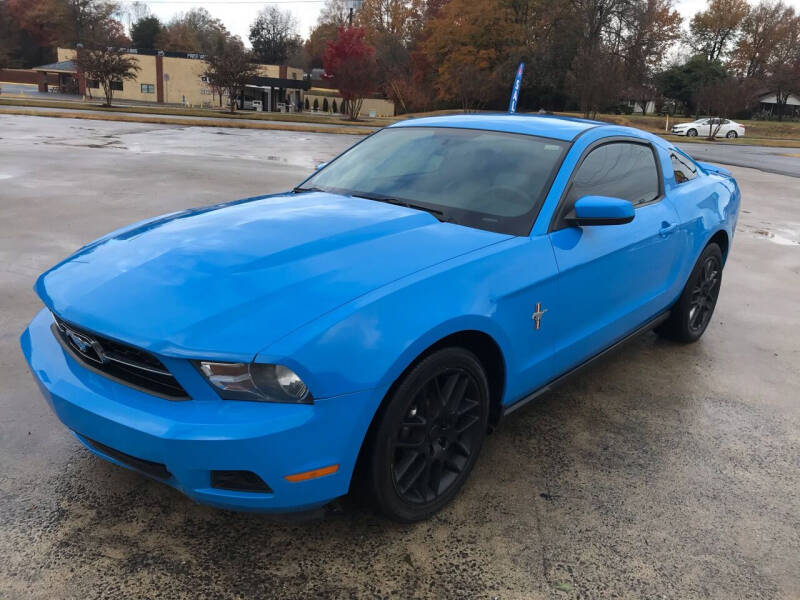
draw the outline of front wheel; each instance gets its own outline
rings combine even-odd
[[[689,129],[686,134],[689,137],[696,137],[698,134],[697,130],[693,128],[691,129]]]
[[[484,369],[474,354],[459,346],[440,350],[426,357],[404,376],[392,394],[376,425],[369,471],[372,495],[381,511],[387,516],[397,521],[409,523],[429,518],[452,500],[466,480],[474,465],[487,431],[489,407],[489,387]]]
[[[738,135],[736,131],[730,130],[726,135],[726,137],[730,139],[734,139],[738,137]]]
[[[722,271],[722,255],[720,247],[715,243],[709,243],[701,254],[678,300],[672,308],[669,318],[655,330],[658,334],[666,338],[686,343],[695,342],[702,336],[712,317],[720,290]]]

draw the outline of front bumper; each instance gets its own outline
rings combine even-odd
[[[100,449],[105,446],[125,455],[165,466],[169,476],[164,481],[199,502],[222,508],[271,512],[285,512],[313,509],[347,493],[358,452],[380,398],[375,389],[316,401],[313,405],[300,405],[202,399],[174,402],[142,392],[88,370],[67,354],[51,332],[52,316],[42,309],[22,335],[21,347],[39,386],[57,416],[87,448],[108,461],[129,468],[133,468]],[[211,487],[210,470],[246,470],[257,474],[271,489],[271,493],[224,490]],[[335,473],[306,481],[288,482],[285,476],[333,465],[340,465]]]

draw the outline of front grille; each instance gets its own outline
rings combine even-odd
[[[175,378],[157,357],[146,351],[93,333],[65,321],[54,315],[54,330],[58,338],[74,357],[93,370],[120,382],[169,399],[178,400],[188,399],[188,394]]]
[[[84,436],[81,436],[90,446],[102,453],[126,465],[153,477],[164,480],[170,479],[172,476],[164,464],[150,461],[132,456],[93,440]]]

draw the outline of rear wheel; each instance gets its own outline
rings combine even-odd
[[[686,134],[689,137],[696,137],[698,134],[697,130],[693,128],[691,129],[689,129]]]
[[[483,367],[472,353],[462,348],[453,347],[440,350],[426,357],[405,375],[391,396],[376,425],[369,471],[372,495],[381,511],[390,518],[402,522],[413,522],[428,518],[452,500],[466,480],[474,465],[486,434],[489,409],[489,386]]]
[[[734,139],[738,137],[738,135],[736,131],[730,130],[726,135],[727,138]]]
[[[670,317],[656,329],[657,333],[666,338],[687,343],[695,342],[702,336],[712,317],[720,290],[722,271],[722,255],[719,245],[712,243],[705,248],[697,262],[678,300],[671,310]]]

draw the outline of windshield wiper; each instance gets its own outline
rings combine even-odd
[[[355,192],[350,194],[351,196],[361,198],[378,201],[413,209],[424,211],[430,213],[440,221],[444,222],[448,221],[443,211],[420,205],[381,194],[361,192]]]
[[[294,193],[309,192],[322,192],[326,191],[321,188],[315,187],[302,187],[298,186],[294,188],[293,188],[292,192]]]

